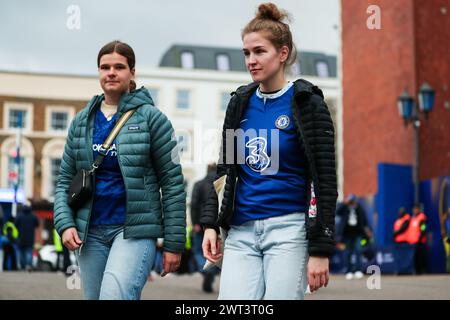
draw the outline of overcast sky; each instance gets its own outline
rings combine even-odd
[[[61,73],[70,74],[96,74],[96,55],[104,43],[118,39],[131,45],[135,51],[137,59],[136,70],[157,67],[164,52],[173,44],[187,44],[241,48],[240,31],[253,16],[258,5],[265,1],[247,0],[131,0],[0,0],[0,70]],[[339,0],[273,0],[279,7],[288,10],[294,18],[290,25],[298,50],[315,51],[337,55],[339,50]],[[80,11],[80,29],[68,29],[67,24],[68,20],[76,27],[73,11],[67,14],[68,7],[75,5]]]

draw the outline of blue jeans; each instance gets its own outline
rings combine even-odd
[[[92,226],[88,232],[87,239],[82,248],[78,250],[76,255],[80,268],[80,272],[85,298],[89,300],[136,300],[140,299],[141,292],[146,282],[155,258],[156,244],[155,239],[124,239],[123,234],[123,226]]]
[[[306,269],[308,257],[308,243],[306,236],[305,213],[294,213],[281,216],[247,222],[238,226],[232,225],[225,242],[224,254],[220,284],[219,299],[232,299],[259,300],[263,298],[268,300],[281,299],[287,299],[292,300],[303,299],[307,284],[307,278]]]
[[[21,247],[23,248],[19,248],[20,260],[21,269],[25,269],[27,266],[32,267],[33,249],[32,247]]]
[[[220,269],[219,268],[214,266],[210,268],[205,271],[203,269],[204,263],[205,265],[206,260],[203,255],[202,243],[204,234],[201,232],[197,233],[193,232],[192,245],[195,260],[197,267],[197,271],[201,273],[209,273],[213,275],[216,275],[220,273]]]
[[[362,271],[362,254],[361,241],[362,237],[358,236],[352,237],[346,237],[344,240],[345,245],[344,260],[346,268],[346,273],[353,273],[358,271]],[[353,254],[355,259],[353,261]]]

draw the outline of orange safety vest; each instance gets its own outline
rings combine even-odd
[[[397,219],[394,224],[394,232],[395,232],[399,231],[404,222],[411,219],[411,216],[408,214],[406,214],[402,217]],[[403,243],[408,242],[408,238],[409,234],[408,233],[409,229],[409,225],[408,227],[403,233],[399,234],[394,237],[394,241],[397,243]]]
[[[412,216],[408,230],[408,243],[412,244],[416,244],[420,241],[421,243],[425,243],[427,238],[423,237],[421,239],[421,224],[426,221],[426,217],[424,213],[420,213],[416,216]]]

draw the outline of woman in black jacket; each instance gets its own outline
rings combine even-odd
[[[283,21],[288,14],[270,3],[260,5],[256,17],[242,30],[243,48],[246,65],[255,83],[238,88],[233,94],[227,109],[223,130],[222,148],[216,178],[225,179],[223,199],[220,205],[214,187],[210,185],[210,197],[200,220],[205,229],[203,244],[204,256],[215,264],[223,257],[222,272],[219,299],[302,299],[308,283],[312,292],[327,284],[329,277],[329,259],[334,247],[334,217],[337,195],[337,190],[334,147],[334,127],[321,90],[301,78],[293,83],[286,81],[285,69],[295,61],[296,55],[289,26]],[[221,240],[218,236],[219,226],[229,231],[221,253]]]

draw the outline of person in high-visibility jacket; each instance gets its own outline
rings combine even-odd
[[[410,225],[408,229],[408,243],[412,244],[416,246],[414,258],[415,268],[416,274],[421,274],[425,272],[426,254],[426,228],[427,230],[426,221],[427,219],[425,214],[421,211],[420,205],[415,205],[413,208],[414,215],[411,219]]]
[[[411,216],[407,213],[405,208],[403,207],[402,206],[399,210],[398,214],[398,218],[394,223],[394,235],[393,233],[395,243],[408,243],[409,233],[409,227],[411,219]]]
[[[60,237],[55,228],[53,228],[53,240],[55,248],[57,255],[56,267],[56,271],[60,271],[67,272],[68,268],[71,264],[70,257],[70,253],[68,249],[64,246],[63,245]],[[61,262],[61,258],[64,266],[60,266]]]
[[[18,238],[19,234],[18,230],[14,223],[10,220],[3,225],[3,235],[6,236],[7,236],[8,232],[8,228],[11,228],[12,236],[13,239],[16,240]]]
[[[184,274],[188,273],[189,274],[193,272],[193,265],[192,244],[192,228],[189,224],[186,227],[186,236],[185,249],[182,254],[180,265],[179,270],[178,268],[177,274]]]
[[[449,206],[444,214],[443,221],[443,233],[442,235],[444,240],[444,244],[446,255],[446,269],[449,274],[450,272],[450,206]]]
[[[18,260],[16,243],[19,235],[18,229],[16,227],[13,222],[12,216],[4,225],[2,230],[5,240],[2,244],[3,252],[3,270],[18,270],[17,261]]]

